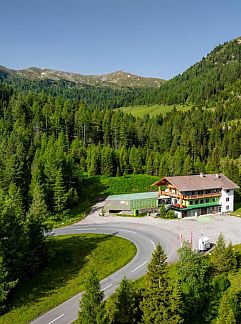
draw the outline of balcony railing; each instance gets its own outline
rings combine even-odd
[[[195,199],[210,198],[220,196],[221,196],[221,192],[217,192],[215,193],[209,193],[196,195],[184,196],[183,195],[183,199]]]
[[[209,198],[221,196],[221,192],[216,192],[214,193],[210,193],[194,195],[186,196],[188,195],[183,195],[183,197],[182,198],[186,200],[190,199],[191,200],[207,198]],[[175,198],[181,198],[181,195],[179,194],[171,193],[173,192],[160,191],[160,194],[158,195],[163,195]]]
[[[180,195],[169,192],[164,191],[160,191],[159,195],[163,195],[171,197],[178,198],[180,197]]]

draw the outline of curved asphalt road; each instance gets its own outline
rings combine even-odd
[[[176,251],[178,247],[178,240],[176,236],[165,230],[160,230],[156,231],[155,227],[146,225],[125,223],[114,223],[116,224],[86,225],[73,225],[56,230],[56,235],[62,235],[86,233],[107,234],[116,235],[127,239],[133,242],[137,248],[137,252],[134,258],[125,266],[116,272],[101,281],[101,288],[105,294],[105,298],[113,294],[124,276],[131,279],[136,279],[144,275],[156,244],[160,241],[168,256],[168,262],[175,261],[177,256]],[[79,303],[82,294],[80,293],[46,313],[32,322],[34,324],[50,324],[54,323],[59,324],[69,324],[76,320],[78,315]]]

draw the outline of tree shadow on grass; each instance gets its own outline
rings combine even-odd
[[[76,235],[59,237],[58,239],[52,239],[49,243],[50,257],[46,265],[33,277],[25,280],[20,283],[13,292],[8,304],[9,305],[8,310],[32,303],[33,301],[36,302],[45,297],[51,295],[51,293],[68,284],[69,281],[75,277],[87,262],[90,255],[97,247],[100,243],[111,239],[111,236],[107,235],[97,235],[88,234],[84,235]],[[83,284],[83,281],[80,285],[80,291]]]
[[[62,214],[58,215],[55,215],[56,221],[57,222],[53,225],[57,227],[61,224],[61,225],[70,223],[74,221],[78,221],[86,216],[90,211],[92,206],[98,202],[104,200],[107,196],[106,189],[107,191],[107,186],[100,181],[100,176],[94,176],[92,177],[83,179],[83,186],[82,191],[78,205],[70,210],[63,216]]]
[[[83,190],[83,195],[85,199],[88,199],[93,202],[98,202],[96,201],[102,200],[108,196],[106,195],[108,195],[106,191],[108,188],[102,181],[101,183],[101,177],[99,176],[91,176],[93,177],[86,178],[84,181],[85,188]]]

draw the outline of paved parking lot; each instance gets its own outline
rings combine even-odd
[[[80,222],[82,224],[93,224],[114,223],[118,223],[122,222],[133,226],[134,223],[139,224],[146,224],[150,231],[156,231],[157,233],[163,229],[168,231],[175,235],[177,241],[180,241],[180,234],[186,240],[190,240],[192,236],[193,245],[196,249],[198,244],[198,240],[201,236],[201,232],[205,236],[209,237],[213,243],[216,241],[219,234],[222,232],[227,242],[232,241],[233,244],[241,243],[241,218],[230,216],[226,216],[208,215],[196,217],[170,220],[155,218],[149,216],[143,217],[130,217],[112,216],[104,217],[99,215],[102,207],[103,207],[103,202],[94,205],[90,214],[85,219]]]

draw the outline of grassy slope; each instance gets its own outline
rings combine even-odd
[[[129,193],[134,193],[150,191],[156,190],[157,189],[150,186],[159,179],[158,177],[149,175],[145,175],[141,174],[142,175],[133,175],[118,177],[100,177],[100,181],[105,189],[104,190],[104,195],[109,195]]]
[[[130,242],[121,238],[108,235],[98,235],[86,234],[84,235],[61,236],[52,239],[49,243],[52,257],[44,269],[37,275],[27,280],[19,287],[9,304],[11,310],[0,318],[0,322],[5,324],[9,323],[27,323],[41,314],[54,307],[83,290],[83,284],[86,276],[91,268],[95,268],[100,279],[104,278],[122,267],[132,259],[136,252],[135,246]]]
[[[98,176],[90,177],[85,179],[84,201],[80,203],[80,205],[74,209],[70,211],[66,218],[61,220],[54,223],[54,227],[58,227],[76,222],[80,220],[86,216],[90,210],[91,206],[92,206],[100,199],[104,199],[109,195],[116,194],[129,193],[144,192],[153,190],[153,188],[149,186],[160,178],[159,177],[142,174],[138,175],[131,175],[119,177],[110,177]]]
[[[241,202],[237,203],[235,203],[234,206],[234,211],[230,213],[232,214],[230,215],[241,217]]]
[[[142,117],[147,114],[151,115],[149,116],[154,116],[160,114],[160,113],[164,115],[168,112],[171,112],[174,107],[173,105],[169,106],[161,105],[159,105],[155,104],[157,105],[146,106],[148,105],[143,105],[126,107],[118,108],[125,113],[129,113],[137,117]],[[183,105],[176,105],[176,109],[179,110],[186,111],[191,109],[191,106]]]

